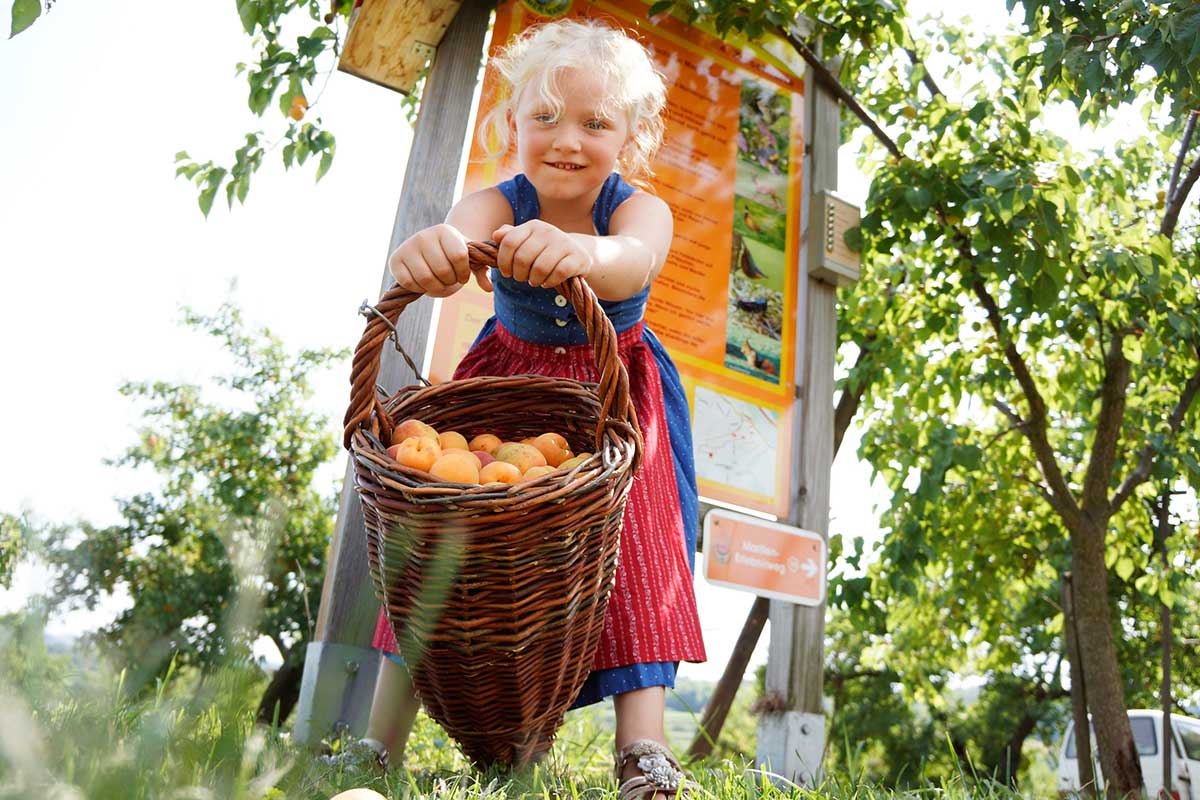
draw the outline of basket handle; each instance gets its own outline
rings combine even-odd
[[[634,465],[641,463],[642,441],[634,407],[629,394],[629,379],[618,352],[616,332],[593,291],[582,278],[575,276],[559,285],[556,290],[571,303],[586,332],[595,354],[600,375],[597,391],[600,401],[601,424],[596,433],[595,452],[602,452],[604,431],[614,428],[633,435],[635,446]],[[392,285],[375,307],[378,314],[369,317],[365,330],[353,356],[351,379],[352,388],[350,405],[344,418],[344,445],[348,450],[354,431],[363,426],[379,439],[390,440],[393,426],[376,391],[382,349],[403,310],[423,294]],[[470,268],[475,271],[496,266],[498,247],[494,241],[468,242]]]

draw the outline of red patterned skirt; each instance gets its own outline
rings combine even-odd
[[[595,671],[635,664],[682,661],[701,662],[706,658],[695,598],[663,401],[662,383],[658,365],[643,337],[643,324],[639,323],[618,335],[618,352],[629,373],[630,388],[644,440],[644,460],[632,484],[625,511],[615,585],[608,604],[603,634],[592,666]],[[493,331],[478,342],[460,364],[453,378],[536,374],[596,383],[599,377],[591,345],[559,346],[535,344],[517,337],[497,322]],[[397,643],[382,609],[372,646],[394,654]]]

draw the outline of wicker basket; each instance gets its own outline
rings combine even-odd
[[[384,401],[375,392],[380,354],[403,308],[420,296],[393,287],[376,307],[353,358],[352,401],[345,419],[345,444],[351,451],[366,525],[371,575],[423,704],[477,765],[524,765],[546,753],[566,711],[589,674],[614,579],[625,500],[641,456],[642,442],[613,328],[587,284],[575,277],[559,288],[575,308],[592,344],[601,375],[599,385],[533,375],[473,378],[424,387],[407,387]],[[574,452],[591,451],[593,456],[575,468],[502,489],[437,482],[428,474],[396,465],[384,452],[394,426],[410,416],[469,438],[488,431],[512,441],[554,430],[564,436]],[[472,268],[494,265],[496,250],[492,243],[471,243]]]

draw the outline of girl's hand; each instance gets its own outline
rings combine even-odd
[[[518,226],[502,225],[491,236],[499,245],[497,264],[500,274],[537,287],[555,287],[573,276],[587,276],[592,267],[592,257],[575,239],[555,226],[540,220],[532,220]]]
[[[440,224],[422,230],[405,240],[389,257],[388,266],[398,285],[406,290],[434,297],[446,297],[459,291],[469,278],[470,270],[466,237],[456,228],[448,224]]]

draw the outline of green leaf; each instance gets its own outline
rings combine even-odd
[[[12,7],[10,39],[28,28],[40,15],[42,10],[40,0],[14,0]]]
[[[847,229],[843,235],[843,240],[845,244],[852,252],[861,253],[863,246],[863,239],[861,225],[857,225]]]
[[[244,30],[247,35],[252,35],[257,25],[258,9],[258,5],[257,0],[237,0],[237,8]]]
[[[1123,580],[1127,581],[1133,573],[1135,566],[1131,558],[1122,555],[1117,561],[1115,568],[1117,575]]]
[[[653,17],[670,9],[674,4],[674,0],[660,0],[651,5],[647,12],[647,17]]]
[[[924,211],[929,207],[931,200],[931,195],[928,189],[923,187],[910,187],[905,190],[904,194],[904,198],[908,205],[917,211]]]
[[[199,206],[206,219],[210,212],[218,187],[219,186],[212,185],[201,191],[198,200]]]
[[[333,158],[333,154],[330,150],[323,153],[320,161],[316,175],[316,181],[320,181],[331,165]]]

